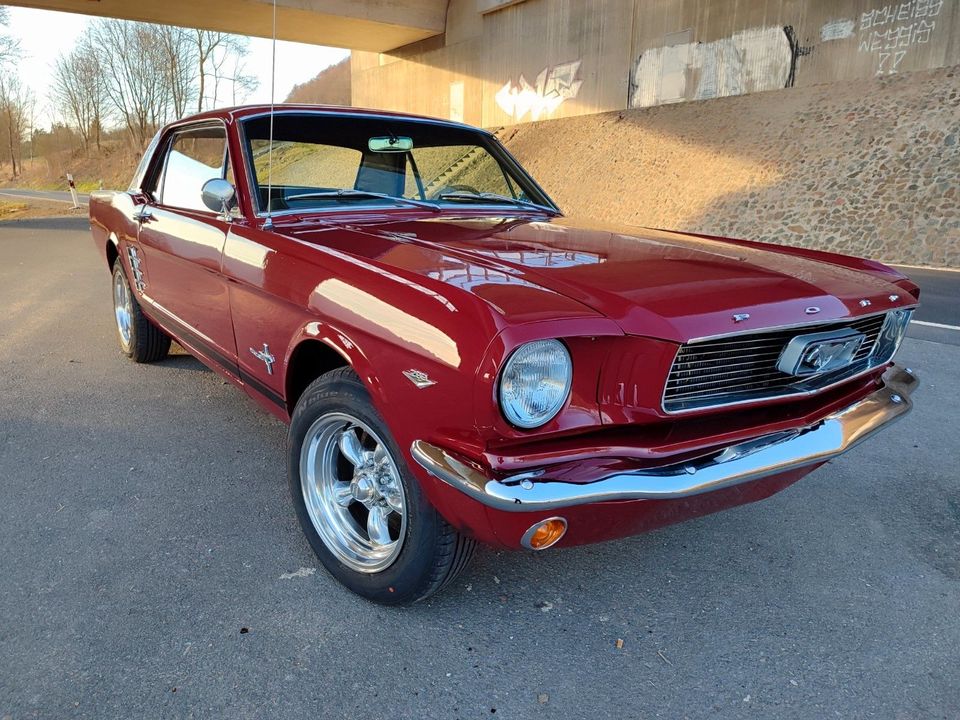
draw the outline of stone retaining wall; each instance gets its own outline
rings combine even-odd
[[[896,263],[960,268],[960,66],[859,81],[781,90],[742,96],[539,122],[504,128],[497,134],[568,215],[825,249]]]

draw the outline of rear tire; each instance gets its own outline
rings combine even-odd
[[[172,339],[151,322],[142,311],[139,303],[131,289],[125,275],[122,263],[118,258],[114,263],[112,284],[113,288],[114,310],[119,343],[122,352],[136,363],[148,363],[163,359],[168,353]]]
[[[441,590],[461,572],[474,553],[476,542],[455,531],[429,504],[386,425],[373,406],[361,381],[350,368],[339,368],[318,378],[305,390],[294,411],[288,435],[288,475],[290,491],[299,522],[314,552],[331,575],[353,592],[369,600],[386,605],[404,605],[420,601]]]

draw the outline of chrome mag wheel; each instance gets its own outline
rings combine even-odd
[[[130,290],[123,274],[119,268],[114,274],[113,291],[115,316],[120,339],[124,351],[129,352],[131,344],[133,317],[133,304]]]
[[[402,547],[407,523],[406,497],[398,469],[383,440],[367,425],[357,418],[345,413],[328,413],[317,419],[306,432],[300,455],[300,481],[306,509],[316,531],[327,548],[345,565],[358,572],[375,573],[386,569],[395,561]]]

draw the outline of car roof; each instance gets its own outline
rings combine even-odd
[[[344,106],[294,103],[278,103],[273,105],[265,104],[244,105],[211,110],[183,118],[170,125],[178,125],[208,119],[219,119],[231,121],[237,121],[256,116],[268,115],[271,111],[277,113],[299,112],[334,116],[385,117],[422,122],[434,123],[439,125],[452,126],[483,132],[487,131],[467,124],[439,118],[392,111]]]

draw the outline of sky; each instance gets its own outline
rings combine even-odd
[[[20,41],[22,58],[17,67],[21,81],[32,89],[37,99],[34,123],[37,128],[49,127],[55,116],[47,99],[53,63],[61,52],[69,52],[84,29],[94,18],[82,15],[42,10],[10,7],[8,33]],[[348,56],[349,50],[297,43],[277,41],[275,99],[280,103],[295,85],[311,79],[322,69]],[[260,81],[258,89],[245,102],[251,103],[270,102],[271,40],[262,38],[250,38],[247,72],[256,75]]]

